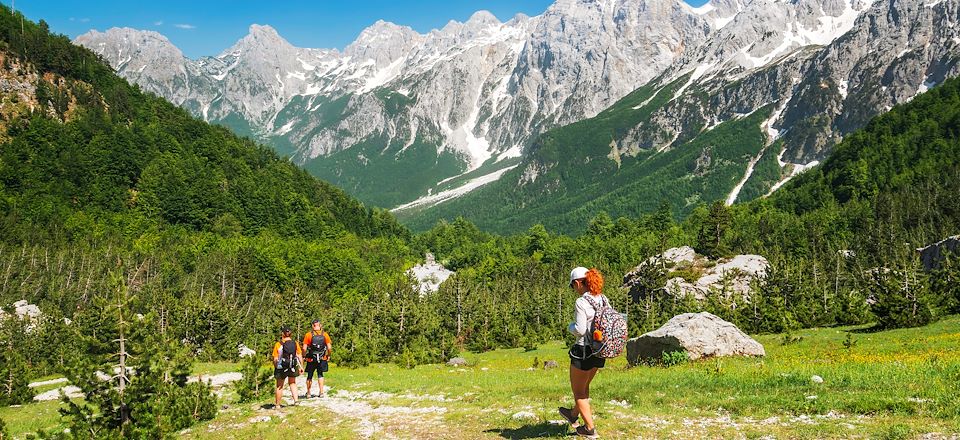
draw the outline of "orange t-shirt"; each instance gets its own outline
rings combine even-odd
[[[331,348],[331,340],[327,332],[323,331],[322,333],[324,341],[328,348],[326,353],[321,360],[329,360],[329,356]],[[313,331],[311,330],[304,335],[303,344],[304,346],[308,346],[311,344],[313,336]]]
[[[282,340],[277,342],[276,341],[273,351],[273,359],[275,363],[280,357],[280,351],[282,347],[282,343],[286,340]],[[302,357],[302,347],[296,344],[297,357]]]

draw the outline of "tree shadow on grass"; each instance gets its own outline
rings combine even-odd
[[[507,439],[526,439],[539,438],[564,437],[570,434],[566,425],[558,425],[545,422],[526,425],[515,429],[497,428],[489,429],[483,432],[497,434],[501,437]]]
[[[848,333],[859,334],[868,334],[877,333],[882,331],[889,330],[887,328],[883,328],[878,324],[873,324],[873,325],[851,329],[847,331]]]

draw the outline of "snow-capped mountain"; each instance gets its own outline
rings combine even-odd
[[[503,174],[497,182],[427,210],[398,211],[415,228],[429,227],[436,219],[461,215],[483,227],[503,231],[518,231],[537,223],[563,230],[580,228],[598,211],[634,217],[651,211],[666,200],[679,212],[689,212],[701,203],[722,200],[732,203],[768,195],[805,170],[814,166],[846,135],[868,123],[870,119],[960,73],[960,4],[957,0],[829,1],[802,0],[793,2],[755,0],[748,3],[710,4],[698,10],[716,29],[702,46],[688,49],[660,75],[596,116],[578,123],[545,131],[531,144],[517,168]]]
[[[590,117],[662,72],[688,48],[701,45],[713,29],[710,21],[677,0],[560,0],[538,17],[517,16],[505,23],[482,10],[463,23],[452,21],[442,28],[422,35],[407,27],[381,21],[364,30],[353,43],[341,50],[295,48],[268,26],[251,25],[249,34],[218,56],[190,60],[158,33],[116,28],[82,35],[75,41],[99,53],[125,77],[212,122],[219,122],[268,141],[309,169],[375,203],[392,207],[430,192],[441,180],[450,186],[458,181],[455,177],[488,164],[481,174],[500,171],[542,130]],[[369,168],[392,175],[403,189],[385,192],[379,183],[360,177]]]
[[[479,11],[464,23],[454,22],[425,34],[381,20],[363,31],[354,42],[342,50],[295,48],[268,26],[251,25],[249,34],[218,56],[189,60],[159,33],[116,28],[80,36],[75,41],[99,53],[125,77],[212,122],[218,122],[266,141],[318,176],[338,184],[367,202],[388,207],[423,207],[460,197],[504,176],[502,188],[530,185],[539,177],[571,165],[546,156],[538,136],[558,127],[592,118],[644,87],[655,93],[629,107],[646,117],[605,136],[612,150],[607,158],[619,168],[630,158],[677,149],[719,126],[769,108],[763,127],[770,147],[742,159],[743,179],[726,190],[729,203],[740,199],[742,185],[773,188],[825,155],[829,146],[876,114],[955,73],[957,0],[716,0],[695,9],[680,0],[558,0],[538,17],[518,16],[504,23],[489,13]],[[775,153],[781,176],[759,184],[750,183],[752,166],[770,153]],[[537,183],[553,190],[569,183],[558,178]],[[689,193],[687,203],[703,200]]]

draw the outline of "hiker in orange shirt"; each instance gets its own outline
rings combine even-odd
[[[307,374],[305,398],[314,397],[310,392],[312,387],[312,378],[315,371],[318,377],[319,392],[316,397],[324,397],[324,373],[328,371],[328,362],[331,350],[331,340],[328,333],[324,331],[322,325],[319,320],[313,320],[311,330],[305,334],[303,340],[303,350],[306,354],[306,374]]]
[[[275,402],[275,406],[279,408],[281,404],[284,382],[286,381],[289,385],[294,406],[297,402],[296,377],[303,372],[303,354],[300,345],[291,338],[291,329],[285,325],[281,330],[281,340],[276,343],[273,350],[273,358],[275,369],[274,376],[276,379]]]

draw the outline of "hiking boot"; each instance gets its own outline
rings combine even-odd
[[[595,429],[588,429],[585,425],[576,427],[576,434],[579,436],[594,439],[599,438],[597,434]]]
[[[578,417],[574,417],[572,414],[572,410],[564,407],[558,407],[558,411],[571,426],[571,427],[576,428],[579,426]]]

